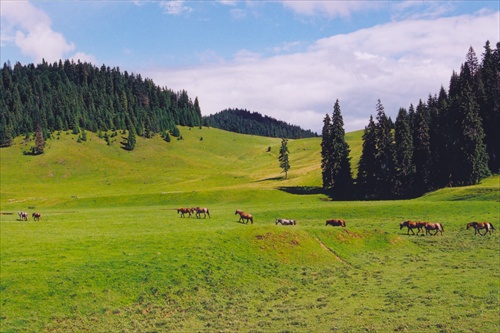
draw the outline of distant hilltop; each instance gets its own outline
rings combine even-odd
[[[298,126],[289,124],[283,121],[278,120],[268,116],[264,116],[257,112],[251,112],[244,109],[226,109],[212,115],[203,117],[203,123],[210,126],[224,130],[244,134],[249,134],[270,137],[285,138],[294,139],[314,137],[318,137],[318,134],[309,130],[305,130]]]

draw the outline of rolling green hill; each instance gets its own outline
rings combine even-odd
[[[17,139],[12,147],[1,149],[0,282],[1,303],[0,332],[221,332],[324,332],[328,331],[351,332],[494,332],[499,326],[498,312],[500,280],[498,230],[483,237],[464,227],[469,220],[490,221],[499,229],[499,176],[492,177],[477,186],[439,190],[414,200],[386,201],[332,201],[318,190],[321,185],[320,158],[320,138],[289,140],[291,170],[288,181],[284,179],[277,160],[280,139],[235,134],[212,128],[181,128],[183,139],[167,143],[158,137],[147,140],[139,137],[135,151],[124,151],[116,141],[109,146],[94,134],[88,134],[88,141],[79,144],[75,135],[64,132],[47,141],[45,154],[37,156],[22,155],[34,144]],[[399,228],[399,223],[407,219],[440,222],[445,226],[444,236],[414,236]],[[210,208],[210,218],[181,218],[175,208],[202,206]],[[354,166],[361,152],[361,135],[361,131],[347,134]],[[16,214],[20,211],[42,212],[42,221],[20,222]],[[240,223],[235,208],[253,213],[255,224]],[[342,218],[348,223],[346,228],[325,227],[325,219]],[[299,222],[296,226],[275,225],[276,218],[293,218]]]

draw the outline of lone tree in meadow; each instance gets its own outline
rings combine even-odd
[[[125,145],[125,149],[131,151],[135,149],[136,142],[136,138],[134,129],[131,127],[129,131],[129,136],[128,134],[127,142]]]
[[[44,153],[44,149],[45,143],[42,128],[40,124],[38,123],[36,128],[35,135],[35,147],[32,148],[32,154],[35,155],[43,154]]]
[[[289,156],[289,151],[287,146],[288,140],[284,138],[282,140],[278,158],[280,165],[280,169],[281,167],[284,173],[285,171],[285,179],[287,179],[287,173],[290,168],[289,159],[288,154]]]

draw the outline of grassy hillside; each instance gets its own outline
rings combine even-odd
[[[476,186],[440,190],[415,200],[358,202],[333,202],[316,190],[320,185],[320,139],[290,140],[290,179],[284,180],[276,158],[281,140],[235,134],[214,129],[182,128],[184,140],[165,143],[159,137],[149,140],[139,139],[135,151],[124,151],[116,141],[111,147],[91,133],[87,142],[77,143],[74,135],[63,133],[48,142],[46,153],[40,156],[26,156],[21,153],[33,145],[18,140],[13,147],[1,150],[0,281],[1,304],[0,332],[164,332],[218,331],[285,332],[388,332],[494,332],[499,328],[500,252],[498,232],[482,237],[464,227],[471,220],[490,221],[499,229],[499,176],[493,177]],[[441,222],[446,228],[443,236],[412,236],[399,229],[399,223],[407,219]],[[211,218],[181,218],[174,209],[181,206],[207,206],[210,210]],[[354,162],[361,151],[361,132],[347,134]],[[43,213],[42,221],[19,222],[15,213],[20,210]],[[234,211],[238,208],[251,212],[256,220],[253,225],[239,223]],[[325,219],[341,218],[347,221],[347,228],[325,227]],[[297,219],[297,226],[276,226],[274,220],[280,217]]]

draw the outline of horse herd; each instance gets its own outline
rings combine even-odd
[[[425,235],[431,234],[433,235],[437,235],[438,231],[442,235],[444,231],[444,226],[440,223],[435,223],[416,221],[405,221],[400,223],[400,230],[407,226],[407,235],[411,231],[413,235],[418,235],[421,231],[423,236],[425,229]],[[488,232],[492,235],[492,230],[496,230],[492,223],[486,222],[469,222],[466,226],[466,230],[473,228],[475,231],[474,235],[478,234],[482,236],[486,235]],[[480,233],[482,229],[485,229],[484,233]],[[418,229],[416,234],[413,229]],[[432,234],[432,230],[434,233]]]
[[[28,221],[29,215],[29,213],[21,211],[19,211],[18,214],[20,220],[23,221]],[[38,221],[42,219],[42,214],[40,213],[35,212],[31,214],[34,221]]]
[[[439,233],[443,236],[444,228],[441,223],[434,223],[418,221],[405,221],[400,223],[400,230],[406,227],[407,229],[407,234],[411,233],[418,236],[421,231],[423,236],[425,230],[425,235],[431,234],[435,236]],[[473,228],[475,231],[474,235],[478,234],[482,236],[486,235],[488,233],[492,234],[492,230],[496,230],[491,222],[471,222],[466,225],[466,230]],[[191,208],[178,208],[176,212],[182,214],[179,216],[184,218],[187,213],[189,218],[193,215],[200,219],[203,213],[203,218],[210,217],[209,208],[193,207]],[[243,211],[237,209],[234,215],[240,215],[239,222],[248,224],[250,221],[252,225],[254,221],[252,215]],[[330,219],[332,220],[327,220],[325,225],[346,227],[346,223],[344,220],[336,219]],[[276,225],[295,225],[297,224],[296,220],[279,218],[275,222]],[[21,211],[19,211],[18,216],[21,221],[28,221],[29,213]],[[42,213],[35,212],[31,214],[34,221],[40,221],[42,218]],[[480,232],[484,229],[484,233]],[[414,229],[417,229],[416,234]]]
[[[436,235],[439,233],[443,236],[444,228],[441,223],[436,223],[417,221],[405,221],[400,223],[400,231],[405,227],[408,229],[407,234],[411,233],[418,236],[421,231],[423,236],[425,230],[425,235]],[[475,232],[474,235],[478,234],[482,236],[489,232],[491,234],[495,229],[492,223],[486,222],[471,222],[467,224],[466,229],[474,228]],[[178,208],[177,212],[181,214],[181,217],[185,217],[185,213],[190,217],[194,213],[198,219],[201,217],[200,213],[207,213],[210,219],[210,215],[207,208],[195,207],[197,208]],[[241,210],[237,209],[234,215],[240,215],[238,222],[245,223],[251,222],[253,225],[253,217],[252,215]],[[339,219],[326,220],[326,226],[334,226],[346,227],[346,221]],[[297,224],[296,220],[280,218],[275,220],[275,225],[281,224],[282,225],[295,225]],[[484,233],[480,232],[484,229]],[[417,229],[416,234],[414,229]]]

